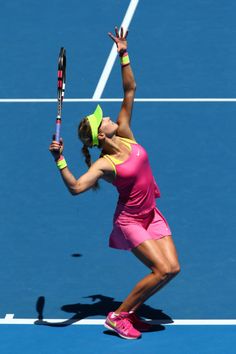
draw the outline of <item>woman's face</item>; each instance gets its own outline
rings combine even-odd
[[[109,138],[113,136],[118,128],[118,124],[114,123],[110,118],[111,117],[103,117],[102,122],[100,126],[99,131],[100,132],[104,133]]]

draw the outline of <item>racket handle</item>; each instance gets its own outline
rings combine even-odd
[[[60,132],[61,124],[61,120],[62,119],[58,118],[56,120],[56,130],[55,139],[59,144],[60,140]]]

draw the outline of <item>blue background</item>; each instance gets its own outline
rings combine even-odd
[[[92,306],[103,299],[105,306],[111,307],[124,298],[138,280],[147,274],[147,270],[130,253],[108,249],[108,241],[117,195],[113,187],[102,182],[100,192],[89,192],[75,198],[70,196],[62,182],[48,150],[55,123],[56,103],[0,103],[1,174],[0,207],[1,220],[0,229],[0,275],[2,287],[0,294],[0,317],[13,312],[17,318],[37,318],[36,303],[40,296],[45,297],[44,318],[71,318],[83,304]],[[235,121],[236,103],[176,102],[162,103],[136,102],[133,113],[133,130],[136,138],[148,151],[154,173],[162,193],[158,206],[169,221],[180,258],[183,273],[147,303],[153,314],[158,309],[173,319],[236,318],[235,295],[235,233],[236,229],[235,174]],[[113,44],[106,34],[122,21],[130,1],[39,1],[21,0],[1,3],[0,40],[2,49],[0,59],[0,98],[56,98],[56,73],[59,48],[64,45],[67,50],[67,77],[66,98],[91,98]],[[140,1],[130,26],[129,51],[136,80],[138,98],[226,98],[235,97],[236,28],[235,17],[235,1],[178,1],[170,0],[163,3],[150,0]],[[79,120],[94,109],[96,103],[72,103],[64,102],[62,134],[65,142],[65,155],[71,171],[78,177],[86,171],[76,131]],[[122,89],[119,64],[117,60],[103,93],[104,98],[122,98]],[[121,103],[102,103],[104,113],[115,120]],[[105,313],[97,311],[89,311],[90,317],[104,318]],[[93,303],[91,295],[99,295]]]

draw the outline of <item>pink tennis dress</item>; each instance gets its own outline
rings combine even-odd
[[[163,216],[157,208],[155,199],[160,197],[160,192],[153,175],[149,162],[148,156],[144,148],[133,140],[119,137],[124,144],[131,149],[130,157],[124,162],[120,161],[108,155],[103,156],[112,163],[116,174],[116,178],[113,184],[118,189],[119,197],[113,221],[113,229],[110,236],[109,242],[109,246],[117,249],[130,250],[136,247],[146,240],[153,239],[159,239],[168,235],[171,235],[171,231],[167,222]]]

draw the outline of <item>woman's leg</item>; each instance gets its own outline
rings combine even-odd
[[[155,241],[158,245],[158,247],[168,263],[170,268],[170,271],[168,275],[164,281],[160,283],[153,289],[147,295],[143,302],[140,301],[132,310],[132,311],[136,311],[139,307],[145,301],[152,296],[158,291],[160,290],[176,276],[180,271],[180,267],[179,263],[176,249],[171,235]]]
[[[140,281],[134,288],[118,309],[114,312],[118,314],[121,312],[128,312],[137,308],[138,307],[153,294],[166,284],[172,277],[178,273],[179,269],[176,252],[173,243],[172,238],[170,236],[157,240],[146,240],[140,245],[134,249],[132,251],[136,257],[144,263],[152,272]],[[167,238],[171,239],[168,242],[163,240]],[[175,267],[173,267],[174,263],[175,259]]]
[[[177,252],[174,244],[173,239],[171,235],[167,236],[166,236],[158,240],[155,240],[155,241],[158,245],[159,248],[164,256],[167,260],[170,265],[171,269],[172,272],[177,273],[180,271],[180,265],[179,265]]]

